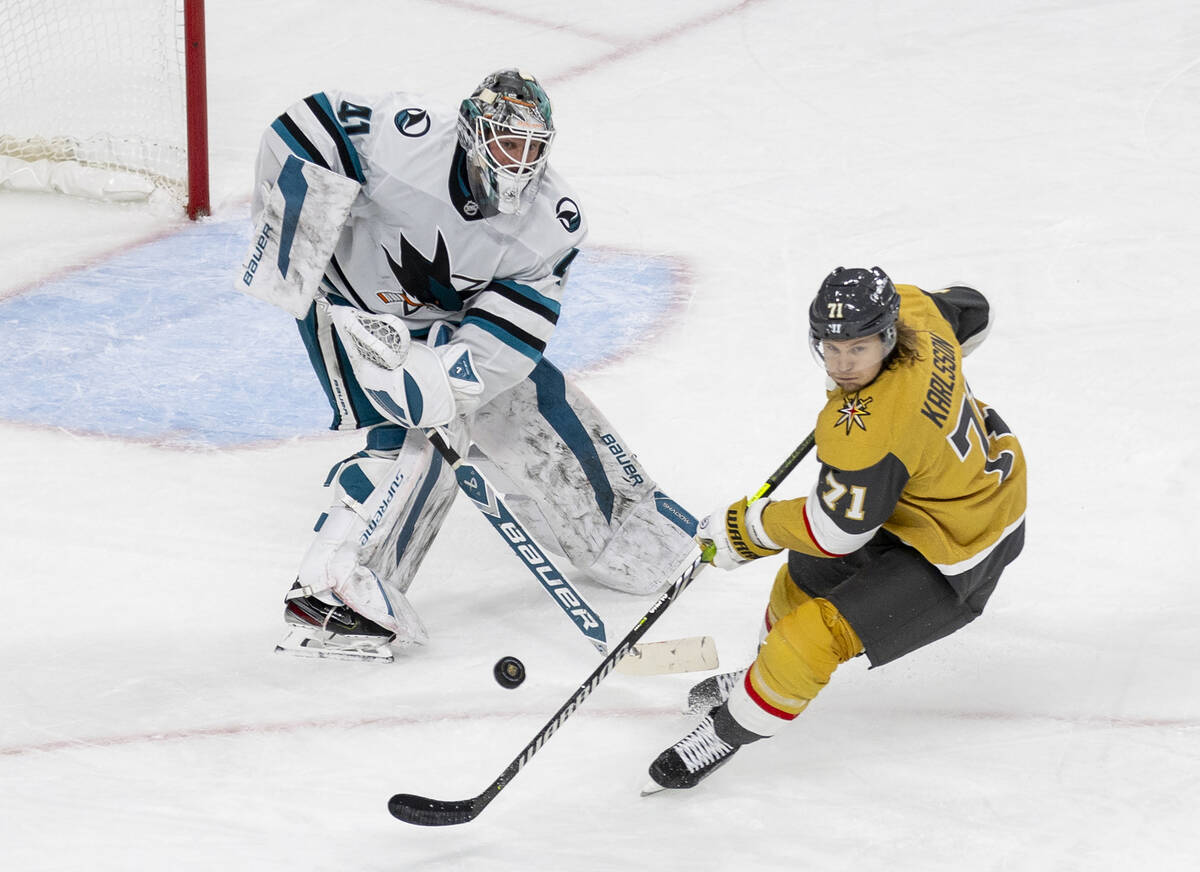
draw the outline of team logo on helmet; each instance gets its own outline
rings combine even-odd
[[[558,201],[556,208],[556,217],[568,232],[575,232],[581,227],[581,215],[577,205],[571,198],[565,197]]]
[[[842,408],[838,410],[840,416],[833,426],[844,426],[846,435],[850,434],[855,426],[864,431],[866,430],[865,418],[871,416],[868,407],[873,401],[872,397],[861,398],[857,393],[847,398],[846,403]]]
[[[431,122],[426,110],[422,108],[411,107],[402,110],[397,113],[394,119],[395,126],[402,135],[415,138],[425,135],[431,129]]]

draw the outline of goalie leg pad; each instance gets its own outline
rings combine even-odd
[[[527,500],[512,500],[512,511],[534,531],[547,531],[554,539],[543,544],[568,558],[577,572],[605,586],[638,595],[651,593],[671,578],[672,571],[694,551],[695,518],[663,492],[600,410],[544,358],[525,381],[483,406],[472,418],[471,435],[482,451]]]
[[[611,530],[608,540],[590,562],[579,567],[591,579],[611,588],[635,595],[645,595],[655,592],[665,583],[677,577],[682,568],[693,559],[697,546],[680,521],[681,515],[692,517],[661,491],[654,490],[631,507]]]
[[[369,568],[358,563],[362,556],[360,542],[369,533],[366,522],[349,506],[332,506],[323,517],[323,522],[301,565],[298,580],[303,587],[316,593],[323,599],[348,606],[355,612],[396,634],[395,644],[423,644],[427,639],[427,632],[402,590],[382,578]]]
[[[425,642],[427,633],[405,595],[456,493],[453,475],[430,444],[418,431],[401,432],[402,444],[393,452],[366,450],[334,466],[326,485],[334,489],[334,502],[318,523],[315,537],[302,562],[299,577],[300,584],[316,592],[329,591],[355,611],[397,634],[396,644]]]

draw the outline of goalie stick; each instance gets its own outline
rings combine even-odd
[[[462,457],[450,446],[439,428],[428,428],[423,431],[454,473],[460,488],[488,520],[516,555],[578,629],[601,654],[608,654],[604,624],[600,617],[586,602],[553,563],[544,549],[535,542],[500,499],[500,495],[477,468]]]
[[[454,405],[442,362],[430,351],[416,361],[420,368],[412,373],[408,369],[417,350],[404,326],[397,327],[392,316],[365,312],[350,306],[334,306],[322,295],[317,304],[325,306],[344,343],[348,356],[373,370],[402,375],[403,385],[397,391],[386,381],[372,385],[361,372],[358,378],[372,401],[388,419],[423,433],[454,474],[457,484],[574,625],[602,655],[608,652],[603,622],[503,502],[500,494],[476,466],[458,453],[443,426],[453,418]],[[390,393],[394,389],[403,401],[403,405]],[[439,386],[446,399],[438,396]]]
[[[509,783],[562,725],[583,703],[675,599],[688,587],[705,564],[711,560],[715,550],[711,545],[705,547],[608,655],[604,659],[497,778],[478,795],[469,799],[450,801],[437,800],[412,794],[395,794],[387,804],[392,816],[402,821],[423,826],[441,826],[461,824],[474,820]],[[815,445],[815,433],[810,433],[752,497],[751,502],[771,493]]]

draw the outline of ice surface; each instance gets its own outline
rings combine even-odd
[[[325,497],[319,485],[329,465],[359,448],[356,436],[300,427],[283,438],[185,448],[152,438],[102,437],[9,414],[0,426],[0,549],[8,608],[0,648],[0,866],[15,870],[630,870],[1193,870],[1200,859],[1200,647],[1198,401],[1195,203],[1200,202],[1200,7],[1191,2],[819,2],[707,0],[686,4],[469,0],[428,3],[208,1],[209,92],[216,223],[244,215],[259,131],[294,99],[324,87],[411,88],[454,102],[489,69],[517,62],[540,76],[557,104],[556,162],[589,214],[591,252],[667,264],[685,291],[664,325],[619,358],[582,370],[581,382],[672,496],[697,513],[754,489],[812,426],[822,382],[802,343],[804,305],[831,266],[881,264],[895,279],[930,287],[968,280],[987,292],[998,314],[990,339],[967,363],[972,386],[1021,435],[1030,464],[1029,543],[980,620],[955,636],[876,671],[852,661],[786,734],[747,749],[695,792],[639,798],[648,762],[693,722],[678,711],[693,677],[611,676],[475,823],[429,831],[392,821],[384,806],[397,790],[457,800],[482,791],[592,669],[596,656],[461,500],[410,593],[433,641],[388,667],[275,657],[282,599]],[[31,195],[0,196],[0,320],[61,280],[122,264],[105,292],[137,306],[137,255],[148,240],[196,232],[144,211]],[[729,669],[749,660],[774,560],[727,575],[709,571],[654,625],[650,639],[712,634]],[[181,398],[151,365],[123,376],[133,407],[179,408]],[[586,587],[614,636],[650,603]],[[167,290],[222,271],[209,257],[155,265]],[[492,681],[491,666],[504,653],[522,658],[530,677],[514,692]],[[19,325],[21,343],[59,343],[59,317]],[[173,340],[190,355],[214,340],[206,331],[176,330]],[[807,493],[814,467],[806,461],[779,493]],[[5,398],[10,399],[21,349],[5,343]],[[224,427],[236,432],[249,413],[231,404]],[[47,386],[64,376],[47,357]],[[214,374],[196,355],[197,381]]]

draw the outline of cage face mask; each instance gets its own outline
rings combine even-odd
[[[555,134],[549,100],[544,91],[533,77],[515,70],[506,70],[490,75],[461,106],[458,131],[460,143],[467,155],[469,184],[474,198],[485,214],[518,214],[535,199],[546,169],[549,150]]]

